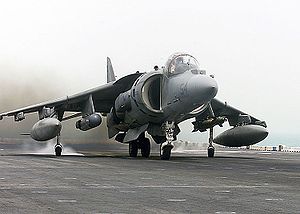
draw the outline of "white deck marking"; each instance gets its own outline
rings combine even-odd
[[[166,201],[171,202],[184,202],[187,200],[185,199],[169,199]]]
[[[142,177],[141,180],[152,180],[154,178],[152,178],[148,177],[150,178],[144,177]]]
[[[254,185],[244,185],[226,186],[209,186],[211,185],[203,186],[198,185],[180,186],[172,186],[154,185],[151,185],[147,186],[136,186],[133,188],[206,188],[210,189],[219,188],[225,188],[223,189],[230,188],[243,188],[247,189],[258,188],[281,188],[284,186],[277,186],[279,185],[274,186],[270,186]]]
[[[33,194],[47,194],[49,192],[47,191],[32,191]]]
[[[136,191],[125,190],[127,191],[123,190],[125,191],[120,191],[120,193],[135,193]]]
[[[230,167],[225,167],[226,170],[232,170],[234,168]]]
[[[268,198],[264,200],[268,201],[283,201],[283,199],[281,198]]]
[[[182,183],[184,184],[178,183],[174,183],[175,186],[187,186],[189,184]]]
[[[78,201],[74,199],[62,199],[57,201],[60,203],[75,203]]]
[[[147,185],[131,186],[127,187],[121,186],[115,186],[107,184],[100,184],[86,183],[88,184],[84,184],[89,188],[108,189],[117,189],[121,190],[122,189],[125,191],[129,189],[161,189],[172,188],[176,189],[185,188],[198,189],[196,188],[211,189],[237,189],[237,188],[241,189],[245,189],[264,188],[282,188],[285,186],[280,186],[276,185],[274,186],[266,185],[268,186],[258,185],[237,185],[229,186],[223,185],[223,186],[199,185],[165,185],[167,186],[161,185]]]
[[[113,174],[120,175],[126,175],[126,173],[124,172],[117,172]]]
[[[219,211],[215,213],[218,214],[235,214],[237,212],[224,212],[220,211],[222,212]]]
[[[63,179],[67,180],[77,180],[77,178],[73,177],[67,177]]]
[[[245,174],[252,175],[256,175],[260,173],[254,172],[249,172]]]
[[[226,190],[222,190],[218,191],[215,191],[215,193],[230,193],[232,191]]]

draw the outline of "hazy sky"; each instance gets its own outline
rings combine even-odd
[[[118,77],[137,71],[149,71],[156,64],[163,65],[171,53],[183,51],[195,55],[203,69],[214,75],[219,85],[218,98],[255,116],[266,121],[272,134],[286,133],[291,134],[298,134],[300,121],[299,111],[300,101],[300,24],[299,1],[254,0],[250,1],[231,0],[223,1],[175,1],[112,0],[90,1],[52,1],[12,1],[1,0],[0,5],[0,73],[1,82],[0,111],[69,94],[106,83],[106,56],[110,56]],[[184,131],[181,137],[189,139],[191,127],[187,123],[182,126]],[[24,94],[25,89],[33,92]],[[15,94],[17,98],[10,96]]]

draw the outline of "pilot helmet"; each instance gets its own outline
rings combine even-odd
[[[181,63],[183,63],[183,58],[184,57],[180,56],[176,58],[176,64]]]

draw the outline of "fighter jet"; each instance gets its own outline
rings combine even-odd
[[[146,136],[151,136],[154,142],[160,145],[160,157],[164,160],[169,160],[174,146],[173,142],[177,140],[177,136],[180,132],[179,124],[183,121],[193,118],[194,132],[198,131],[203,132],[209,130],[209,136],[208,157],[214,157],[215,152],[214,143],[230,147],[248,146],[259,142],[266,138],[268,134],[266,123],[227,104],[216,99],[215,97],[218,91],[218,85],[213,75],[207,75],[205,71],[201,69],[197,60],[189,54],[183,53],[177,53],[170,56],[165,65],[161,67],[156,66],[152,71],[144,73],[136,72],[116,80],[111,60],[107,57],[107,84],[70,96],[18,109],[0,114],[0,121],[6,116],[13,116],[16,122],[24,120],[25,114],[37,112],[40,120],[33,125],[30,135],[35,141],[45,141],[56,138],[56,144],[54,150],[57,157],[63,153],[60,137],[62,126],[62,121],[81,116],[74,126],[79,130],[86,131],[98,127],[102,122],[102,118],[106,116],[108,136],[123,144],[129,144],[129,157],[137,157],[140,148],[142,157],[148,158],[150,154],[150,139]],[[213,127],[222,126],[227,120],[232,128],[213,138]],[[66,112],[72,112],[72,116],[64,116]]]

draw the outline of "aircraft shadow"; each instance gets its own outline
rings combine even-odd
[[[127,154],[114,153],[113,155],[112,153],[106,154],[68,154],[58,157],[53,154],[44,154],[24,153],[12,153],[8,154],[1,154],[0,156],[25,156],[38,157],[59,158],[75,158],[73,157],[79,158],[79,157],[84,159],[99,158],[111,158],[120,159],[141,160],[160,160],[159,154],[151,156],[148,158],[141,157],[139,156],[135,158],[130,157],[129,158]],[[213,158],[209,158],[205,156],[189,155],[185,156],[173,156],[171,157],[171,161],[176,161],[185,160],[183,161],[189,160],[193,160],[197,159],[202,160],[212,160],[217,159],[215,160],[225,159],[229,160],[230,159],[235,159],[240,160],[244,159],[246,160],[253,159],[257,159],[257,157],[252,157],[246,156],[248,157],[242,156],[218,156],[218,155]]]

